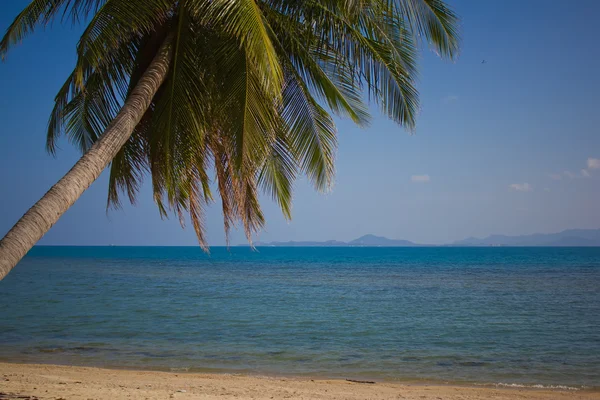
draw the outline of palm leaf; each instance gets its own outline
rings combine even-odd
[[[271,149],[271,151],[264,163],[258,175],[258,184],[280,207],[285,218],[291,220],[292,216],[292,205],[293,183],[296,178],[298,171],[296,157],[294,150],[288,141],[287,132],[287,126],[282,126]]]
[[[38,25],[47,25],[58,13],[63,5],[68,0],[34,0],[20,12],[8,28],[3,38],[0,42],[0,58],[4,60],[8,51],[11,46],[19,43],[29,34],[33,32]]]
[[[329,115],[312,97],[304,83],[297,74],[292,72],[288,75],[288,79],[284,94],[284,102],[282,117],[287,123],[290,146],[298,158],[302,170],[314,184],[317,190],[326,191],[332,186],[335,169],[335,153],[337,146],[337,141],[335,124]]]
[[[443,0],[389,0],[394,1],[399,14],[404,16],[412,28],[413,34],[422,36],[428,41],[441,56],[453,59],[458,55],[460,38],[459,29],[459,20],[457,15]]]
[[[267,24],[258,5],[255,0],[214,0],[210,1],[198,0],[188,0],[189,5],[196,18],[208,26],[218,26],[220,30],[238,39],[244,48],[248,58],[253,63],[257,65],[257,71],[260,75],[261,83],[272,97],[277,98],[280,94],[283,83],[283,73],[274,47],[269,36]]]

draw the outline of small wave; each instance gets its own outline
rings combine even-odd
[[[190,368],[184,367],[172,367],[168,369],[172,372],[189,372]]]
[[[98,352],[102,350],[98,347],[88,346],[62,347],[54,347],[48,346],[50,347],[34,347],[32,350],[34,351],[27,351],[27,353],[31,353],[35,352],[42,353],[83,353]]]
[[[510,388],[516,388],[539,389],[562,390],[576,391],[587,388],[585,386],[579,387],[575,387],[563,385],[552,385],[532,384],[528,385],[526,384],[510,383],[506,383],[498,382],[500,383],[484,384],[475,384],[478,386],[492,386]]]
[[[459,364],[460,366],[475,367],[485,366],[487,364],[484,362],[478,362],[470,361],[468,362],[460,362]]]
[[[60,347],[50,347],[46,348],[36,348],[37,351],[41,353],[60,353],[65,352],[65,349]]]

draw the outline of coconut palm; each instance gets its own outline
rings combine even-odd
[[[204,207],[213,200],[215,187],[221,199],[226,236],[233,225],[241,223],[249,240],[265,223],[258,197],[260,190],[271,195],[287,218],[291,218],[292,186],[297,174],[305,174],[320,192],[332,187],[337,132],[330,113],[346,117],[364,127],[370,120],[365,98],[379,104],[384,114],[403,127],[414,128],[419,96],[415,87],[416,59],[420,43],[426,43],[442,57],[453,59],[458,51],[457,15],[441,0],[33,0],[14,20],[0,43],[0,55],[4,60],[9,49],[37,28],[58,18],[88,24],[77,45],[77,62],[56,97],[47,132],[47,150],[55,154],[57,139],[63,134],[84,153],[76,165],[37,202],[0,241],[0,279],[5,276],[110,163],[108,206],[120,207],[123,194],[133,204],[144,177],[151,176],[154,199],[162,216],[174,212],[182,223],[188,213],[201,246],[207,250],[203,223]]]

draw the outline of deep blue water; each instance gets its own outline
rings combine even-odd
[[[247,372],[393,380],[414,380],[537,385],[600,386],[600,248],[261,248],[256,253],[247,248],[214,248],[209,257],[196,248],[126,247],[36,247],[0,284],[0,360],[174,370]]]

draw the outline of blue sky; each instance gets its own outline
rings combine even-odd
[[[349,240],[368,233],[432,244],[494,233],[515,234],[558,231],[569,228],[600,228],[600,74],[600,57],[596,40],[600,2],[593,0],[567,1],[511,0],[500,2],[455,0],[450,2],[462,18],[463,48],[456,63],[442,61],[426,48],[422,54],[419,84],[422,106],[416,131],[412,136],[375,112],[371,127],[360,129],[347,120],[338,120],[339,140],[336,182],[331,194],[317,194],[303,178],[296,185],[292,222],[285,221],[275,204],[266,197],[263,202],[268,223],[259,240]],[[80,28],[56,25],[39,31],[10,52],[6,62],[0,64],[0,170],[3,191],[0,197],[0,235],[4,234],[35,201],[72,166],[80,154],[65,140],[56,159],[44,153],[45,129],[55,94],[72,67]],[[107,176],[105,172],[42,240],[42,244],[194,245],[196,241],[192,228],[181,229],[176,218],[162,221],[151,198],[149,185],[144,186],[137,205],[106,213]],[[207,223],[210,245],[224,245],[220,208],[216,204],[207,211]],[[4,31],[26,2],[14,0],[0,3],[0,31]],[[243,233],[233,232],[232,244],[244,243]]]

